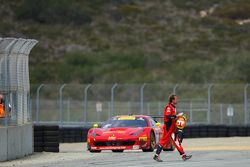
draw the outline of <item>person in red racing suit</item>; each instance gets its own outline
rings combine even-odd
[[[169,102],[166,106],[164,110],[164,126],[163,131],[164,129],[163,135],[157,146],[156,154],[154,155],[153,159],[157,161],[158,162],[162,162],[162,161],[159,156],[164,146],[171,140],[174,142],[171,137],[172,134],[176,132],[176,126],[175,122],[176,116],[176,112],[177,96],[173,94],[169,96]],[[181,145],[183,134],[178,131],[177,135],[179,140],[178,140],[180,144],[178,147],[176,144],[174,144],[178,150],[183,160],[186,160],[191,158],[191,155],[186,155]]]

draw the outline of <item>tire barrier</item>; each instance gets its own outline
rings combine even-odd
[[[218,126],[217,137],[228,137],[229,136],[228,133],[228,127],[224,125],[220,125],[222,126]]]
[[[44,126],[40,126],[34,125],[34,152],[42,152],[43,150],[43,146],[44,140],[43,138]]]
[[[55,126],[35,125],[34,128],[34,152],[40,152],[44,151],[49,152],[59,152],[59,143],[65,143],[86,142],[87,140],[87,136],[88,130],[92,127],[90,126],[79,127],[77,126],[72,127],[62,126],[64,127]],[[214,137],[224,137],[245,136],[250,136],[250,125],[246,126],[235,126],[223,125],[187,125],[187,126],[184,130],[184,137],[187,138],[191,138]]]
[[[242,136],[242,137],[246,136],[250,136],[250,125],[246,126],[242,126],[234,125],[233,126],[227,125],[188,125],[184,130],[184,134],[185,138],[189,138],[206,137],[227,137]]]
[[[218,127],[220,126],[215,125],[211,125],[207,127],[207,137],[226,137],[224,136],[220,136],[220,134],[218,132]]]
[[[243,136],[250,136],[250,125],[248,126],[239,126],[219,125],[188,125],[184,130],[184,137],[187,138],[192,138],[213,137],[224,137]],[[92,127],[60,127],[60,142],[64,143],[81,142],[86,142],[87,138],[87,136],[88,130]]]
[[[82,142],[86,142],[87,140],[87,136],[88,130],[91,128],[89,127],[60,127],[60,142],[63,143],[67,143]]]
[[[34,152],[40,152],[44,151],[47,152],[59,152],[59,136],[60,138],[59,126],[57,125],[50,126],[42,125],[34,125]]]
[[[59,152],[59,126],[55,125],[56,126],[44,126],[44,143],[43,150],[46,152]]]

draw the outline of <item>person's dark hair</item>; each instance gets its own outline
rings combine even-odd
[[[169,103],[170,103],[175,99],[176,95],[175,94],[171,94],[169,97]]]

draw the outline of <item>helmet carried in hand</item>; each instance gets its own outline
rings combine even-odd
[[[186,117],[184,115],[180,115],[178,116],[177,114],[176,123],[176,127],[179,129],[184,129],[186,126]]]

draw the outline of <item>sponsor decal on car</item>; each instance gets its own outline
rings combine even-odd
[[[139,149],[139,145],[133,145],[133,148],[131,149],[138,150]]]
[[[126,149],[126,146],[110,146],[106,147],[98,147],[98,149],[104,150],[108,150],[121,149]]]
[[[143,137],[139,137],[139,141],[147,141],[148,140],[147,136],[141,136]]]
[[[123,134],[127,131],[118,130],[116,131],[115,132],[120,134]],[[106,131],[102,133],[106,134],[113,133],[115,133],[113,132],[115,131]]]
[[[116,140],[116,136],[112,135],[113,136],[109,136],[108,139],[109,140]]]
[[[137,119],[133,116],[121,116],[117,119],[120,120],[134,120]]]

